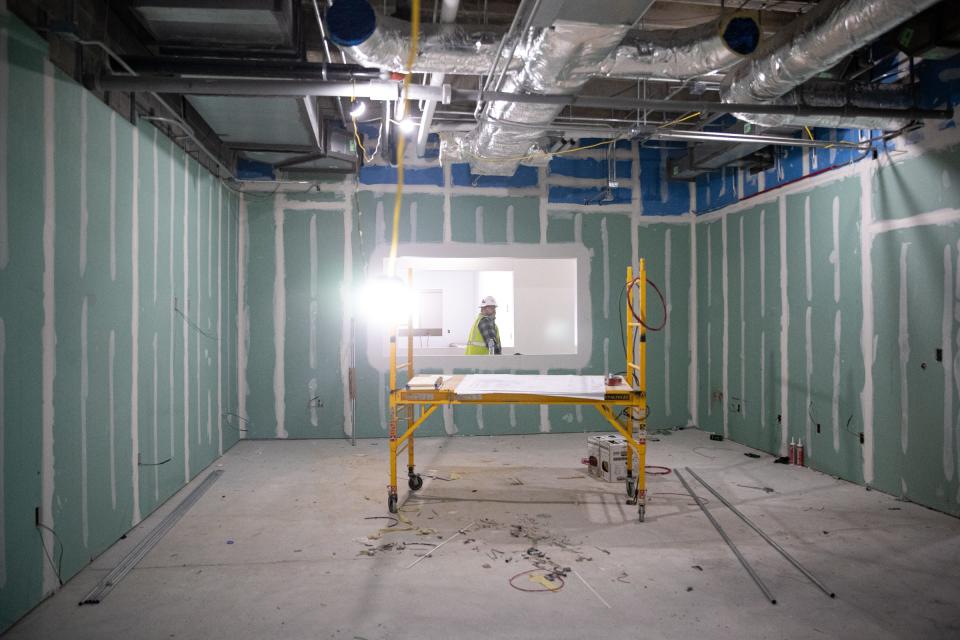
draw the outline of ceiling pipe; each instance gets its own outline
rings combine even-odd
[[[270,78],[333,81],[370,80],[385,79],[386,74],[377,69],[363,67],[353,64],[303,62],[295,61],[249,60],[242,61],[205,58],[158,57],[149,56],[128,56],[123,59],[127,63],[126,68],[131,69],[137,74],[153,74],[183,76],[204,76],[245,78]]]
[[[874,117],[918,120],[944,120],[953,118],[953,109],[898,109],[843,106],[839,107],[817,107],[805,105],[741,103],[723,103],[717,102],[619,98],[599,96],[547,95],[527,95],[499,92],[482,92],[474,90],[451,89],[451,103],[471,102],[481,98],[485,100],[511,100],[521,103],[547,103],[565,106],[576,106],[622,110],[635,110],[639,109],[675,113],[687,113],[696,111],[713,114],[738,113],[761,114],[775,114],[791,116],[812,116]]]
[[[726,103],[762,103],[776,100],[838,63],[846,57],[937,2],[937,0],[824,0],[797,21],[794,27],[765,42],[753,57],[735,66],[723,81],[720,98]],[[757,117],[741,112],[736,114],[740,119],[763,126],[813,126],[896,129],[903,126],[903,120],[881,122],[851,118],[823,123],[815,118],[781,117]]]
[[[325,82],[272,79],[202,78],[176,78],[157,76],[142,76],[102,74],[95,79],[95,85],[99,90],[108,91],[173,93],[193,95],[295,96],[353,97],[395,101],[401,98],[402,83],[390,81],[358,82]],[[436,100],[448,105],[450,99],[449,86],[439,87],[427,87],[414,85],[409,87],[409,98],[415,100]]]
[[[427,141],[429,135],[434,114],[437,104],[436,100],[427,100],[424,104],[416,142],[416,153],[419,158],[425,154]],[[459,6],[459,0],[441,0],[440,23],[449,25],[455,22]],[[435,73],[430,76],[429,87],[440,87],[444,84],[445,74]]]
[[[805,116],[883,117],[916,120],[945,120],[954,117],[951,109],[900,109],[857,107],[817,107],[806,105],[791,105],[643,99],[596,96],[518,94],[507,92],[482,92],[475,90],[452,89],[447,85],[436,87],[413,85],[409,88],[411,99],[436,100],[442,103],[474,103],[481,98],[485,101],[505,101],[556,106],[576,106],[626,110],[642,109],[675,113],[701,112],[714,114],[731,113],[771,114]],[[101,90],[132,92],[176,93],[190,95],[301,96],[309,95],[368,98],[376,100],[400,100],[402,83],[387,81],[358,83],[265,79],[208,78],[200,79],[105,74],[94,78],[95,86]]]

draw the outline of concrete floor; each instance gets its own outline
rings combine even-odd
[[[778,605],[768,603],[673,474],[650,478],[647,522],[637,523],[635,507],[624,506],[621,486],[585,477],[579,461],[585,450],[584,434],[418,440],[419,470],[455,480],[431,479],[402,509],[417,530],[388,532],[370,540],[389,520],[365,519],[385,515],[386,441],[291,441],[243,441],[212,466],[226,472],[138,567],[99,605],[77,607],[78,600],[182,497],[182,492],[8,632],[9,640],[49,638],[346,638],[682,638],[960,638],[960,520],[813,471],[743,456],[749,449],[728,441],[714,442],[697,429],[663,436],[650,444],[648,463],[696,470],[838,594],[830,600],[690,478],[693,485],[778,599]],[[525,552],[534,545],[552,561],[575,570],[597,593],[571,572],[559,592],[524,593],[510,587],[510,577],[534,567]],[[427,549],[474,521],[479,524],[412,568],[405,568]],[[542,588],[524,576],[514,582],[523,588]]]

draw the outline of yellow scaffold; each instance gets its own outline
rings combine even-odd
[[[647,495],[645,477],[647,397],[646,390],[646,348],[647,344],[646,301],[647,278],[645,261],[641,259],[636,277],[631,266],[626,269],[627,304],[626,309],[626,376],[612,386],[608,380],[603,399],[503,392],[478,394],[458,394],[456,390],[463,376],[445,377],[440,388],[410,389],[398,385],[397,340],[399,326],[391,327],[389,339],[390,482],[388,486],[388,508],[392,514],[398,511],[397,461],[405,446],[407,454],[408,485],[411,491],[418,491],[423,485],[422,477],[415,471],[414,433],[442,405],[485,405],[492,404],[535,405],[592,405],[626,440],[633,454],[626,457],[626,487],[627,503],[638,506],[639,521],[644,521]],[[414,338],[413,320],[411,316],[405,326],[408,360],[405,365],[408,381],[414,378]],[[633,289],[639,289],[639,300],[634,300]],[[408,278],[412,286],[412,271],[408,271]],[[402,421],[406,425],[401,434],[399,428]]]

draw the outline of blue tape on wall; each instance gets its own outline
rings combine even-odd
[[[441,167],[407,167],[404,172],[404,183],[410,185],[422,185],[443,186],[443,172]],[[397,184],[397,168],[389,165],[369,165],[361,168],[359,172],[359,179],[361,184]]]
[[[606,160],[590,158],[579,158],[559,156],[552,158],[548,166],[548,171],[550,175],[584,178],[606,179],[608,172]],[[618,180],[629,180],[632,175],[632,160],[618,160],[616,164],[616,173]]]
[[[520,165],[512,176],[480,176],[470,173],[469,163],[458,163],[451,166],[451,178],[454,186],[490,187],[511,188],[521,188],[536,187],[538,183],[538,172],[536,167]]]
[[[666,162],[668,157],[678,157],[686,152],[685,148],[670,149],[648,148],[642,147],[639,149],[641,209],[643,215],[679,215],[687,213],[690,208],[689,186],[687,182],[667,179],[666,172]]]
[[[548,199],[549,203],[559,203],[585,205],[629,204],[632,199],[632,189],[621,187],[608,190],[613,199],[607,200],[602,199],[605,190],[600,187],[580,187],[550,186]]]

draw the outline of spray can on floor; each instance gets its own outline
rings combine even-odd
[[[788,464],[792,465],[796,463],[796,446],[795,442],[792,437],[788,449]]]
[[[804,455],[804,446],[801,440],[798,439],[798,443],[796,447],[796,464],[801,466],[805,466]]]

